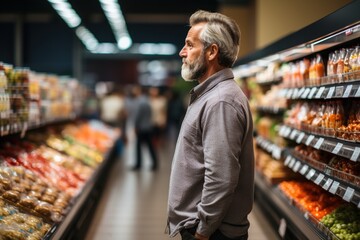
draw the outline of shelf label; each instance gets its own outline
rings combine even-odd
[[[334,181],[330,178],[329,177],[324,185],[323,184],[323,189],[328,190],[331,185],[333,182]]]
[[[315,87],[313,87],[310,92],[308,96],[308,99],[312,99],[313,97],[313,96],[317,90],[317,88]]]
[[[340,182],[334,181],[333,180],[333,184],[332,184],[330,189],[329,190],[330,193],[335,194],[336,194],[338,188],[340,184],[338,183]]]
[[[291,98],[294,99],[295,99],[299,96],[298,95],[299,90],[298,89],[294,89],[293,93]]]
[[[341,143],[337,143],[337,144],[333,150],[332,152],[333,154],[337,154],[343,146],[343,144]]]
[[[360,86],[358,86],[357,93],[356,91],[355,97],[360,97]]]
[[[282,125],[279,130],[279,135],[282,136],[283,136],[286,129],[287,128],[283,125]]]
[[[293,168],[294,173],[295,172],[298,172],[301,166],[301,162],[299,161],[297,161]]]
[[[310,170],[306,176],[306,178],[310,180],[315,174],[317,172],[313,169],[310,169]]]
[[[309,214],[310,213],[306,212],[304,214],[305,219],[309,220],[307,219],[309,219]]]
[[[291,128],[287,127],[285,131],[284,136],[285,138],[289,138],[288,137],[291,132]]]
[[[325,176],[324,174],[320,173],[315,180],[314,183],[318,185],[321,183]]]
[[[311,90],[309,89],[311,88],[306,88],[304,92],[301,97],[302,98],[304,99],[307,98],[307,97]]]
[[[295,129],[291,132],[290,139],[293,140],[294,140],[298,131]]]
[[[324,85],[322,88],[321,86],[315,97],[316,98],[318,99],[321,98],[322,95],[325,89]]]
[[[309,166],[305,164],[305,166],[304,164],[300,171],[301,174],[304,175],[305,175],[309,167]]]
[[[355,190],[353,188],[347,187],[346,191],[343,197],[344,200],[348,202],[350,202],[355,192]]]
[[[344,95],[343,93],[343,98],[348,98],[350,95],[353,85],[348,85],[345,90]]]
[[[302,94],[304,93],[305,89],[303,86],[299,91],[298,93],[298,97],[296,98],[301,98]]]
[[[344,90],[344,86],[337,86],[336,89],[335,93],[335,97],[342,97],[343,95]]]
[[[281,218],[280,221],[278,232],[282,239],[283,238],[284,238],[286,231],[287,226],[286,221],[284,218]]]
[[[296,161],[294,158],[292,158],[290,163],[288,167],[292,169],[293,168]]]
[[[324,138],[319,138],[317,142],[314,147],[314,148],[319,149],[320,149],[320,148],[324,141]]]
[[[333,94],[335,90],[335,87],[330,87],[329,91],[326,97],[327,98],[332,98]]]
[[[289,99],[290,99],[293,92],[293,89],[289,89],[287,93],[287,96],[285,96]]]
[[[281,157],[281,148],[279,147],[274,147],[273,152],[272,150],[272,155],[275,159],[279,160]]]
[[[304,131],[303,133],[302,131],[297,138],[296,141],[297,143],[301,143],[305,135]]]
[[[360,152],[360,148],[359,147],[355,147],[354,151],[350,159],[350,160],[354,161],[358,161],[359,156]]]
[[[284,163],[285,166],[288,166],[291,160],[291,156],[289,155],[288,155],[285,160]]]
[[[305,143],[308,147],[312,141],[315,137],[314,135],[310,135],[310,137],[309,135]]]

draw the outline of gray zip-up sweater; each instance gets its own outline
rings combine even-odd
[[[223,69],[210,77],[204,82],[193,89],[190,93],[190,103],[180,131],[173,159],[170,181],[168,205],[168,224],[170,236],[174,236],[184,228],[189,228],[198,224],[197,232],[208,237],[217,229],[230,238],[242,236],[247,233],[249,225],[247,217],[251,210],[253,203],[254,175],[253,130],[252,118],[247,99],[236,83],[231,69]]]

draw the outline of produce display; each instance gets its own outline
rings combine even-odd
[[[315,184],[311,182],[305,181],[284,181],[279,184],[279,187],[285,195],[294,201],[297,206],[301,209],[310,213],[314,217],[318,220],[322,219],[323,217],[331,212],[338,207],[343,203],[342,199],[336,196],[331,194]]]
[[[105,154],[112,148],[110,143],[114,143],[118,130],[109,127],[98,121],[79,122],[75,123],[50,127],[41,131],[30,132],[23,140],[16,137],[11,137],[0,143],[0,239],[22,239],[26,240],[41,239],[46,235],[54,224],[61,223],[68,213],[85,185],[104,158]],[[56,150],[61,145],[51,144],[54,138],[58,141],[66,143],[66,147]],[[76,152],[77,156],[71,156],[65,152],[71,153]],[[83,129],[84,135],[78,132]]]
[[[360,211],[356,207],[351,205],[346,204],[341,206],[329,214],[325,216],[321,219],[321,223],[325,225],[333,233],[341,240],[355,240],[360,239]]]

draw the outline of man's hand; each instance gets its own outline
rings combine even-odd
[[[198,240],[209,240],[209,238],[202,235],[196,232],[195,234],[195,238]]]

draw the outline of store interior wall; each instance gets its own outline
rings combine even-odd
[[[282,0],[256,0],[255,9],[256,7],[256,27],[255,25],[256,33],[256,49],[262,48],[283,37],[304,27],[309,25],[314,22],[339,9],[352,1],[350,0],[330,0],[332,1],[324,0],[294,0],[290,1]]]

